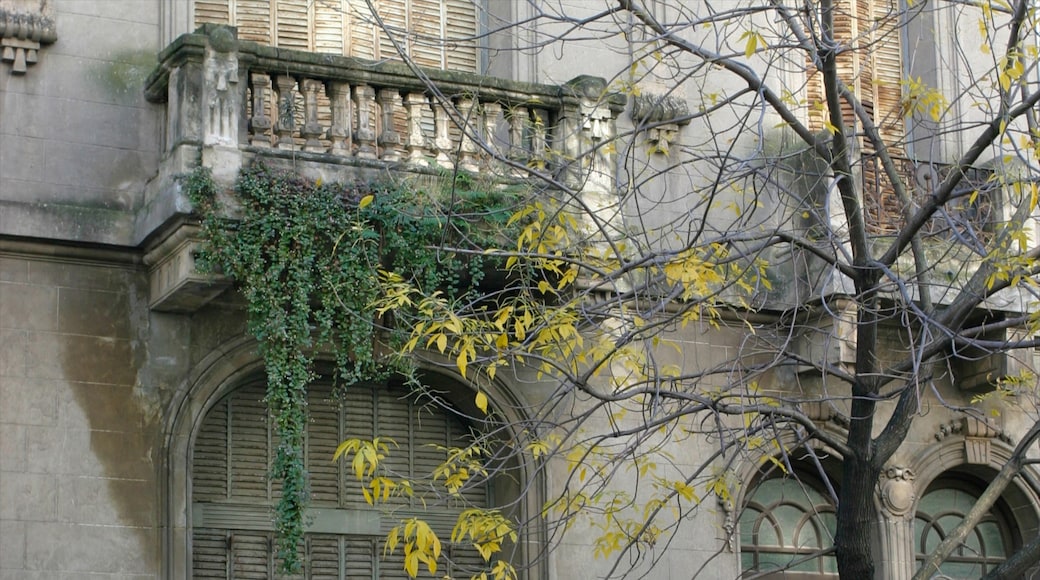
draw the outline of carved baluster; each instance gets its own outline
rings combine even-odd
[[[314,79],[302,79],[298,82],[303,96],[304,112],[304,122],[301,128],[301,136],[306,140],[303,147],[305,151],[322,153],[326,151],[320,140],[322,128],[318,121],[318,93],[322,85],[321,81]]]
[[[428,165],[427,139],[423,131],[423,113],[427,105],[426,97],[420,93],[408,93],[405,98],[404,105],[407,111],[408,124],[407,145],[409,156],[409,161],[415,165],[424,166]]]
[[[458,111],[464,126],[460,127],[461,134],[459,166],[466,171],[476,172],[480,170],[476,159],[477,148],[476,144],[470,135],[479,127],[476,103],[471,97],[461,98],[458,104]]]
[[[502,114],[502,104],[495,102],[482,103],[484,114],[482,118],[483,124],[483,136],[485,140],[485,145],[490,152],[488,156],[488,161],[491,162],[494,156],[500,154],[502,149],[499,145],[498,134],[499,120]]]
[[[276,98],[277,105],[275,113],[276,120],[274,128],[276,136],[276,144],[278,148],[290,150],[294,148],[293,136],[295,121],[294,115],[295,107],[293,90],[297,82],[291,76],[280,75],[275,78]]]
[[[272,119],[267,114],[268,93],[272,85],[270,77],[267,73],[254,73],[250,74],[252,89],[252,114],[249,124],[249,130],[251,137],[251,145],[259,147],[271,147],[273,142],[270,132],[272,126]]]
[[[547,142],[546,138],[547,132],[547,112],[542,109],[532,109],[531,111],[533,122],[531,128],[531,140],[529,166],[538,170],[544,170],[546,166],[547,148]]]
[[[515,106],[509,110],[508,117],[510,128],[509,158],[514,161],[526,164],[529,158],[530,140],[530,122],[528,108],[521,106]]]
[[[367,85],[360,85],[355,88],[356,105],[358,120],[356,138],[358,145],[357,157],[364,159],[377,159],[376,136],[374,112],[375,104],[375,90]]]
[[[396,130],[394,126],[394,114],[400,105],[401,98],[398,90],[387,88],[379,91],[378,95],[381,114],[381,129],[378,142],[382,150],[382,160],[390,162],[395,162],[401,159],[399,147],[401,142],[400,134]]]
[[[436,152],[436,162],[443,167],[451,168],[453,165],[450,155],[453,144],[450,136],[449,125],[449,117],[447,111],[443,105],[438,103],[434,105],[435,121],[435,134],[434,145]]]
[[[327,94],[330,100],[332,116],[332,120],[327,136],[331,143],[330,152],[335,155],[350,156],[352,152],[352,122],[350,106],[350,85],[344,82],[332,81],[327,81],[325,85]]]

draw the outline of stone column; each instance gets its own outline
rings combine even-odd
[[[394,125],[394,113],[400,107],[401,97],[398,89],[384,88],[379,91],[378,96],[381,124],[378,142],[382,150],[382,160],[390,162],[400,161],[401,155],[399,149],[401,138]]]
[[[356,106],[358,123],[356,135],[358,146],[357,157],[363,159],[377,159],[379,154],[376,145],[376,134],[374,113],[375,105],[375,90],[369,85],[358,85],[355,89]]]
[[[458,100],[458,110],[460,118],[463,124],[459,127],[461,135],[459,167],[467,171],[476,173],[480,169],[476,159],[477,148],[476,143],[470,135],[473,131],[477,131],[479,126],[476,101],[469,97],[464,97]]]
[[[304,101],[304,123],[301,129],[301,135],[305,140],[304,147],[305,151],[322,153],[326,151],[320,140],[322,129],[318,121],[318,93],[322,85],[322,81],[304,78],[299,80],[299,85]]]
[[[275,78],[276,100],[277,105],[275,114],[276,118],[274,129],[277,140],[276,144],[279,149],[292,150],[294,146],[293,136],[295,121],[294,115],[295,111],[295,104],[293,92],[296,82],[293,77],[286,75],[279,75]]]
[[[449,123],[449,119],[447,111],[443,105],[436,103],[434,105],[435,121],[435,135],[434,144],[436,152],[436,161],[438,165],[447,168],[452,168],[453,164],[450,155],[452,148],[452,141],[450,136]]]
[[[271,77],[266,73],[254,73],[250,74],[252,97],[252,115],[249,122],[250,144],[257,147],[272,147],[272,136],[270,132],[272,128],[272,120],[267,114],[268,95],[272,86]]]
[[[613,142],[616,136],[615,116],[619,110],[610,99],[605,79],[583,76],[568,82],[567,86],[573,97],[565,107],[558,124],[563,146],[564,179],[569,186],[580,190],[584,206],[596,214],[596,220],[591,220],[586,216],[578,216],[583,222],[584,234],[593,237],[612,236],[611,228],[621,231],[619,201],[616,192],[616,146]]]
[[[913,473],[910,469],[902,467],[889,467],[882,475],[880,483],[880,513],[878,530],[881,565],[878,571],[879,577],[894,580],[909,580],[912,576],[915,568],[914,531],[914,507],[917,499]]]
[[[332,121],[327,136],[331,143],[330,152],[336,155],[348,156],[352,155],[352,119],[350,105],[350,87],[347,83],[336,81],[326,81],[326,93],[329,97],[332,115]]]
[[[494,162],[494,157],[502,153],[498,136],[499,121],[503,113],[503,108],[501,104],[497,102],[487,102],[482,104],[484,112],[482,119],[484,125],[482,131],[485,141],[485,145],[491,152],[487,155],[489,168],[494,170],[498,166]]]
[[[408,130],[407,135],[407,145],[409,161],[417,166],[425,166],[429,164],[426,158],[428,154],[426,137],[423,131],[423,113],[428,105],[426,98],[422,93],[407,93],[404,103],[407,113]]]

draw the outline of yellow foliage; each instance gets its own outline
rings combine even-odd
[[[485,562],[489,561],[492,555],[501,551],[502,543],[508,540],[516,543],[518,536],[512,523],[496,510],[481,509],[471,508],[463,511],[458,517],[451,534],[451,542],[458,542],[468,541],[475,547]]]
[[[437,561],[441,555],[442,547],[439,539],[428,523],[418,518],[409,518],[393,528],[388,534],[384,549],[384,554],[393,553],[401,542],[404,541],[404,568],[409,577],[417,578],[420,563],[425,564],[431,574],[435,574],[437,569]]]

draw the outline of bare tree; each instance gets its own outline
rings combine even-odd
[[[740,474],[817,469],[836,508],[833,544],[789,564],[834,557],[841,578],[874,578],[878,554],[872,553],[882,475],[930,408],[943,407],[986,424],[1002,413],[1027,426],[1036,420],[1032,372],[1002,372],[981,378],[976,396],[956,390],[987,357],[1034,348],[1037,254],[1035,242],[1038,76],[1035,9],[1029,1],[908,3],[880,0],[681,2],[529,0],[491,4],[484,41],[496,58],[541,51],[587,51],[596,63],[616,64],[603,82],[570,85],[583,107],[583,123],[567,126],[546,118],[543,130],[573,144],[571,152],[549,149],[528,157],[510,155],[431,79],[428,86],[462,131],[500,170],[522,175],[533,195],[515,214],[516,235],[497,248],[451,247],[453,253],[491,253],[501,258],[506,275],[470,301],[449,301],[402,278],[389,278],[380,311],[411,334],[407,352],[456,369],[479,386],[472,417],[486,427],[474,446],[488,477],[509,477],[518,464],[528,466],[512,506],[537,498],[536,478],[549,473],[544,508],[530,509],[509,533],[546,526],[541,549],[552,550],[575,525],[594,532],[595,554],[611,563],[603,572],[611,577],[646,574],[695,514],[717,509],[738,511],[749,487]],[[932,576],[1010,483],[1027,471],[1040,423],[1019,431],[1013,456],[961,524],[923,563],[916,577]],[[422,79],[428,77],[408,59],[408,45],[437,41],[387,24],[371,0],[366,11]],[[1040,543],[1030,541],[990,577],[1015,577],[1035,563]],[[934,35],[929,65],[914,43],[925,30]],[[526,394],[514,400],[493,396],[498,382]],[[445,401],[441,393],[429,390],[433,405]],[[620,119],[601,112],[626,108]]]

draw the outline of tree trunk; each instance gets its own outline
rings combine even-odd
[[[873,496],[881,470],[872,467],[869,459],[858,457],[846,457],[843,464],[842,486],[837,511],[837,527],[835,541],[836,554],[839,574],[842,579],[857,580],[873,580],[875,572],[875,566],[872,551],[873,529],[876,524],[876,509]]]

